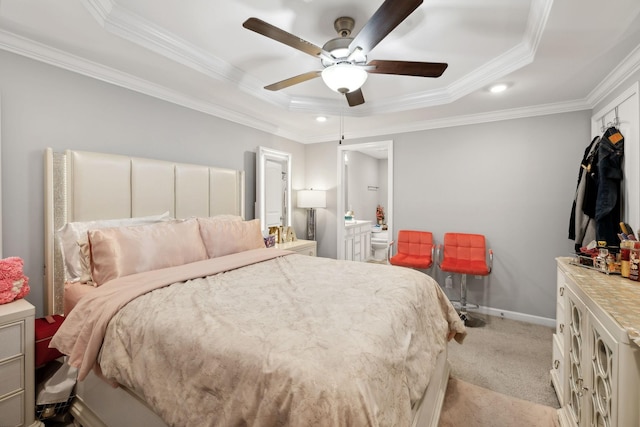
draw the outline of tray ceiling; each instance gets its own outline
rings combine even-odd
[[[594,0],[426,0],[368,54],[369,59],[445,62],[450,65],[440,79],[371,74],[362,88],[366,103],[349,108],[343,96],[328,89],[319,77],[276,92],[265,90],[264,86],[308,71],[321,70],[320,60],[241,27],[248,17],[256,17],[320,46],[337,36],[332,23],[341,15],[355,18],[355,35],[380,6],[382,1],[349,0],[260,0],[171,2],[159,0],[80,0],[76,1],[0,0],[0,48],[304,143],[338,139],[341,117],[346,138],[378,135],[496,119],[592,108],[603,90],[602,81],[614,86],[610,73],[634,72],[640,65],[640,3],[636,0],[612,0],[604,3]],[[508,91],[492,95],[487,88],[494,83],[507,83]],[[325,115],[329,120],[320,124],[315,117]]]

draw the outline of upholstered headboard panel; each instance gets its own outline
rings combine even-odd
[[[61,254],[55,239],[55,231],[68,222],[135,217],[161,214],[168,211],[176,218],[185,218],[193,216],[203,217],[224,214],[245,215],[244,195],[245,183],[243,171],[117,155],[68,150],[63,153],[57,153],[47,148],[45,155],[45,261],[46,314],[63,313],[63,301],[64,277]]]

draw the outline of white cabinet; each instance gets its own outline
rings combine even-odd
[[[303,255],[313,256],[317,256],[317,242],[310,240],[304,240],[298,239],[298,240],[291,242],[276,244],[275,247],[280,249],[289,250],[299,253]]]
[[[40,425],[34,418],[35,411],[34,382],[34,321],[35,311],[34,306],[22,299],[0,306],[0,426],[9,426],[14,427],[23,426]]]
[[[356,221],[352,223],[347,223],[345,226],[344,249],[345,259],[356,261],[367,261],[371,255],[371,221]]]
[[[562,426],[638,426],[640,422],[640,411],[638,403],[640,398],[640,348],[629,336],[640,332],[640,318],[637,313],[640,302],[640,285],[618,276],[609,276],[599,272],[570,264],[568,258],[558,258],[558,296],[556,330],[553,339],[553,362],[551,378],[561,405],[560,418]]]

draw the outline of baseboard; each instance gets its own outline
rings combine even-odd
[[[556,328],[556,319],[542,317],[516,312],[489,307],[481,306],[477,309],[471,310],[468,311],[471,313],[475,312],[493,316],[535,324]]]

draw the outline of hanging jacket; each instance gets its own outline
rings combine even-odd
[[[596,240],[601,241],[606,241],[608,246],[618,246],[619,242],[618,236],[621,217],[620,207],[621,203],[620,196],[623,173],[624,138],[618,129],[610,126],[603,134],[598,147],[598,176],[597,199],[595,211],[596,229]]]
[[[592,174],[597,167],[597,149],[600,138],[597,135],[585,149],[579,170],[575,195],[571,211],[568,238],[575,241],[575,248],[577,252],[590,241],[595,239],[595,222],[591,219],[595,216],[596,184]],[[588,216],[584,211],[584,204],[593,205],[592,214]]]

